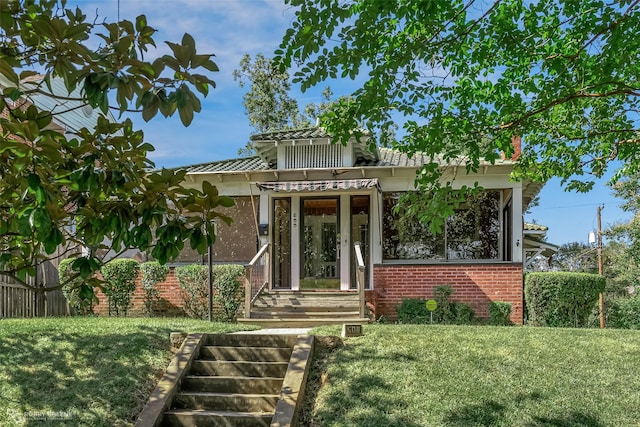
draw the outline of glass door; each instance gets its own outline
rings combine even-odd
[[[338,198],[310,198],[302,200],[301,254],[300,289],[340,289],[340,254],[339,243],[340,239],[338,215],[339,209]]]
[[[274,206],[273,231],[273,247],[272,254],[273,282],[272,287],[278,289],[291,289],[291,257],[292,253],[291,248],[291,198],[279,198],[273,200]]]

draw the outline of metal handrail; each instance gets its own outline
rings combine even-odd
[[[356,282],[359,295],[359,314],[362,319],[365,314],[365,265],[360,243],[356,242],[354,245],[355,255],[356,255],[357,267]]]
[[[268,287],[270,274],[269,271],[269,243],[265,243],[256,254],[249,263],[245,265],[245,272],[244,276],[245,284],[245,318],[251,318],[251,307],[260,294]],[[257,282],[254,273],[256,266],[262,266],[262,270],[261,272],[262,278]]]

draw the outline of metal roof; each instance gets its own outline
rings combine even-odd
[[[64,128],[66,132],[75,132],[84,127],[91,130],[96,126],[99,117],[104,115],[100,110],[91,108],[90,106],[80,100],[82,97],[81,85],[69,94],[61,78],[54,78],[50,79],[50,89],[43,81],[43,76],[39,75],[35,75],[21,82],[21,86],[25,91],[34,90],[38,85],[43,93],[33,93],[26,96],[26,99],[42,111],[50,111],[54,116],[53,122]],[[0,87],[13,87],[15,85],[3,77],[0,81]],[[110,121],[115,121],[111,113],[109,111],[106,115]]]
[[[276,170],[275,164],[268,165],[260,156],[250,156],[252,157],[230,159],[192,165],[181,167],[181,169],[186,169],[188,173],[242,172],[255,171]],[[417,168],[431,161],[429,157],[419,152],[411,158],[407,154],[388,148],[379,148],[380,159],[373,161],[366,159],[360,159],[355,165],[355,167],[400,167]],[[498,160],[494,164],[512,164],[513,162],[509,160]],[[447,163],[438,158],[434,160],[441,165],[446,165]],[[481,165],[490,165],[490,162],[481,162]]]
[[[253,157],[240,158],[203,163],[199,164],[182,167],[179,169],[186,169],[187,173],[206,173],[229,172],[243,172],[267,170],[271,169],[268,164],[263,161],[259,156],[251,156]]]
[[[318,127],[311,127],[307,128],[295,129],[276,131],[250,135],[250,141],[260,141],[271,142],[287,140],[293,140],[317,138],[323,138],[332,137],[325,130],[324,128]]]

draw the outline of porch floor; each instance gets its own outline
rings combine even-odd
[[[258,325],[264,328],[286,328],[309,327],[338,324],[367,324],[370,319],[360,316],[359,295],[357,291],[319,290],[306,290],[300,291],[282,290],[272,291],[261,294],[256,300],[251,308],[250,315],[238,320],[240,323]]]

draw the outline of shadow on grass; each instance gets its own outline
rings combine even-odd
[[[331,372],[331,378],[328,378],[327,373],[332,354],[343,347],[343,341],[337,337],[316,336],[316,347],[305,398],[305,404],[301,418],[301,425],[317,427],[339,420],[341,425],[375,427],[392,426],[416,427],[420,425],[402,415],[407,405],[402,399],[403,393],[374,372],[363,372],[358,375],[345,375],[340,370]],[[410,362],[417,360],[413,355],[395,352],[383,356],[350,349],[353,351],[340,352],[338,356],[340,360],[339,366],[350,366],[352,362],[361,362],[368,359]],[[314,404],[319,392],[333,378],[338,379],[339,386],[324,394],[322,405],[314,410]],[[339,379],[350,378],[347,382]]]
[[[508,425],[511,419],[507,418],[509,407],[502,403],[491,400],[479,404],[467,405],[449,413],[444,419],[444,426],[451,427],[486,426],[503,425]],[[526,427],[604,427],[604,424],[595,417],[591,415],[575,411],[573,411],[566,415],[560,415],[556,417],[544,417],[534,416],[531,421],[521,424]],[[544,397],[539,393],[534,392],[530,394],[516,396],[515,403],[519,403],[525,400],[544,400]]]
[[[156,381],[166,365],[169,346],[168,329],[143,326],[136,326],[121,332],[104,331],[88,336],[79,333],[47,331],[33,331],[28,335],[22,333],[8,334],[0,338],[0,364],[2,368],[0,390],[0,397],[5,414],[0,413],[0,419],[4,417],[10,424],[27,426],[60,425],[80,425],[103,426],[125,425],[132,422],[144,404]]]

